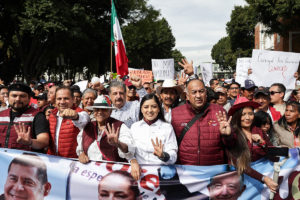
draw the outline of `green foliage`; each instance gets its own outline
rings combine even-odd
[[[175,39],[172,33],[172,31],[168,23],[165,18],[160,18],[160,13],[151,6],[143,7],[139,20],[135,20],[126,25],[123,29],[123,37],[125,41],[127,54],[129,59],[129,66],[135,68],[140,68],[151,69],[151,59],[168,58],[172,57],[172,49],[175,45]]]
[[[180,51],[181,50],[175,49],[173,50],[172,51],[172,56],[170,57],[174,58],[174,67],[176,71],[180,71],[182,68],[178,63],[179,61],[180,63],[182,59],[185,58]]]
[[[278,33],[285,36],[291,30],[300,29],[300,0],[246,0],[249,5],[253,8],[259,21],[268,27],[267,33]]]
[[[90,74],[94,73],[99,74],[109,70],[110,62],[110,12],[111,6],[110,1],[98,1],[82,0],[78,1],[72,0],[68,1],[52,0],[0,0],[0,25],[5,28],[0,29],[0,68],[1,72],[0,76],[7,81],[11,81],[15,74],[21,75],[27,80],[36,79],[47,70],[51,73],[65,75],[67,71],[72,77],[77,72],[82,72],[83,67],[87,67]],[[166,20],[159,18],[160,13],[152,8],[147,6],[146,0],[115,0],[115,4],[120,24],[126,24],[130,26],[134,24],[140,24],[144,26],[152,25],[145,31],[140,27],[141,34],[135,30],[135,35],[141,35],[146,34],[150,37],[145,37],[145,42],[141,36],[139,41],[147,45],[152,52],[156,52],[156,54],[151,54],[151,57],[167,56],[171,57],[171,50],[174,45],[175,41],[170,28]],[[129,37],[129,41],[125,43],[127,48],[130,53],[129,60],[135,60],[135,55],[139,55],[139,50],[146,55],[145,47],[142,48],[140,43],[130,43],[133,39]],[[64,58],[64,62],[62,62],[57,66],[56,61],[58,57]],[[144,65],[145,61],[148,57],[143,58],[139,57],[137,60]]]
[[[213,47],[211,51],[211,55],[215,62],[219,64],[223,68],[230,68],[235,69],[236,63],[237,58],[242,57],[247,57],[251,56],[254,45],[254,28],[258,21],[254,11],[250,6],[235,6],[235,7],[231,14],[231,19],[226,25],[226,29],[228,36],[220,39]]]

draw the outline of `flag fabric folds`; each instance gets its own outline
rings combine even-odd
[[[115,6],[113,0],[112,0],[111,15],[111,40],[114,44],[115,52],[115,56],[116,64],[117,74],[121,76],[121,78],[126,75],[128,74],[128,59],[126,55],[125,44],[122,35],[119,22],[118,20],[116,11]]]

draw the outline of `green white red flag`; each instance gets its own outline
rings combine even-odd
[[[119,22],[118,20],[116,11],[115,6],[113,0],[112,0],[111,15],[111,40],[114,44],[115,51],[115,55],[117,74],[120,75],[122,77],[128,74],[128,59],[126,55],[125,44],[122,35]]]

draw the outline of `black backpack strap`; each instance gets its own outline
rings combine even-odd
[[[206,104],[202,110],[202,112],[198,114],[190,121],[188,123],[184,128],[181,133],[179,137],[177,143],[178,141],[178,149],[184,137],[187,132],[196,121],[202,117],[205,113],[206,112],[204,112],[209,105],[210,104]]]

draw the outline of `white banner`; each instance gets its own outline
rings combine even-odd
[[[277,51],[257,50],[253,50],[251,63],[252,73],[249,78],[254,81],[257,86],[263,86],[268,87],[274,83],[280,83],[284,84],[287,89],[295,89],[295,83],[296,79],[294,78],[294,74],[297,70],[299,65],[300,57],[300,53],[285,52]]]
[[[174,79],[174,59],[152,59],[152,69],[154,77],[155,80],[159,80]]]
[[[200,63],[201,72],[203,81],[207,87],[208,85],[209,87],[209,82],[213,77],[213,67],[212,63]]]
[[[236,76],[235,81],[239,83],[243,87],[244,87],[245,81],[248,77],[248,69],[251,68],[251,59],[253,58],[244,57],[246,58],[239,58],[237,59],[236,70]]]

